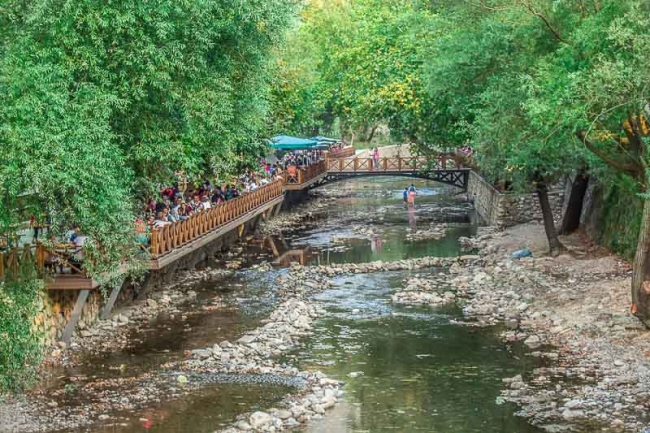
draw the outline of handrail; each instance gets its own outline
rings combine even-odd
[[[307,168],[297,169],[295,175],[291,175],[285,171],[282,175],[284,180],[286,184],[300,185],[307,182],[320,175],[326,172],[329,160],[322,160],[315,164],[305,167]]]
[[[276,180],[240,197],[226,201],[207,210],[193,214],[183,221],[179,221],[165,227],[153,229],[151,233],[150,256],[155,259],[189,243],[206,234],[215,230],[270,201],[282,196],[284,180]]]
[[[79,274],[84,274],[84,271],[71,263],[68,257],[54,250],[50,249],[40,242],[37,242],[35,246],[28,243],[21,247],[15,247],[8,251],[4,252],[0,252],[0,281],[4,280],[8,277],[18,278],[21,266],[27,262],[31,262],[35,267],[36,272],[40,276],[46,275],[46,264],[48,256],[58,260],[50,263],[53,267],[58,266],[69,268]]]
[[[378,159],[378,164],[376,164],[374,159],[370,157],[358,158],[360,157],[349,158],[327,159],[327,170],[333,172],[408,172],[424,170],[436,170],[459,169],[463,166],[460,156],[453,154],[443,154],[432,159],[425,157],[414,156],[408,157],[382,157]]]

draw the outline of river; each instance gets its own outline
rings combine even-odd
[[[497,404],[503,378],[527,374],[536,366],[520,346],[505,347],[497,338],[497,329],[458,325],[463,316],[459,307],[429,308],[392,305],[390,296],[412,272],[401,271],[335,277],[330,288],[316,295],[315,301],[328,312],[316,322],[313,335],[300,347],[282,358],[302,370],[319,370],[345,383],[345,398],[322,419],[313,421],[301,431],[316,432],[378,432],[387,431],[468,432],[539,432],[514,415],[516,408],[508,404]],[[471,206],[455,195],[455,189],[428,181],[415,181],[418,197],[416,210],[407,210],[402,203],[402,191],[411,180],[384,177],[325,186],[323,193],[339,197],[304,224],[275,239],[280,254],[311,264],[400,260],[424,256],[458,256],[458,238],[475,233]],[[268,316],[276,304],[273,280],[287,270],[279,265],[267,273],[256,272],[256,264],[273,258],[267,248],[261,256],[259,243],[249,247],[244,258],[249,264],[225,281],[197,285],[197,301],[181,306],[177,314],[166,314],[132,331],[125,349],[84,355],[79,365],[56,372],[48,388],[73,390],[58,394],[57,401],[62,408],[81,404],[90,397],[74,390],[114,378],[137,378],[163,370],[164,364],[184,358],[189,350],[208,346],[226,339],[234,340]],[[80,427],[75,431],[125,432],[142,431],[167,432],[211,432],[232,424],[237,414],[274,407],[295,384],[273,378],[222,376],[198,379],[204,385],[184,393],[171,384],[157,404],[146,404],[146,408],[117,410],[90,426]],[[446,223],[446,234],[437,240],[407,240],[406,232],[435,227]],[[231,308],[198,310],[218,294]]]

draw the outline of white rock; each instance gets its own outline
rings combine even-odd
[[[541,346],[541,340],[538,336],[534,335],[530,335],[524,342],[525,345],[532,349],[533,349],[537,348]]]
[[[273,422],[273,417],[269,414],[265,412],[257,411],[252,414],[249,419],[250,426],[254,429],[259,429]]]

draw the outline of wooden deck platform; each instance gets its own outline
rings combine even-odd
[[[286,191],[296,191],[303,190],[319,182],[327,177],[328,173],[326,171],[309,179],[301,183],[288,183],[284,186]]]
[[[158,270],[205,245],[206,245],[227,233],[241,226],[255,217],[268,211],[281,204],[284,199],[284,194],[248,212],[210,232],[178,248],[176,248],[165,254],[152,259],[147,262],[147,268],[151,270]]]

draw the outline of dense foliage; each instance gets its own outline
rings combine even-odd
[[[109,279],[122,264],[131,262],[137,251],[132,231],[137,202],[159,182],[172,182],[175,171],[183,171],[191,180],[232,173],[251,162],[264,151],[272,74],[271,57],[295,17],[296,2],[283,0],[106,1],[8,0],[0,8],[0,117],[0,234],[13,232],[33,214],[40,222],[50,217],[54,234],[62,232],[77,223],[88,237],[85,268],[98,279]]]
[[[284,92],[274,92],[274,107],[279,107],[289,94],[294,111],[286,110],[279,115],[287,129],[297,132],[335,125],[343,132],[373,131],[377,124],[386,125],[396,137],[415,142],[417,150],[423,153],[469,145],[475,150],[482,171],[493,181],[519,189],[537,189],[544,210],[548,184],[579,172],[582,179],[595,171],[608,191],[626,175],[646,202],[642,214],[638,216],[639,228],[632,295],[633,309],[650,324],[650,282],[645,274],[650,253],[650,202],[646,196],[648,183],[648,145],[650,108],[648,102],[650,27],[650,4],[643,0],[497,0],[456,1],[440,0],[343,1],[321,2],[313,0],[305,13],[297,34],[299,47],[285,53],[280,76],[293,77],[284,82]],[[561,251],[549,209],[545,214],[545,226],[552,252]]]
[[[422,53],[433,32],[429,27],[431,16],[427,9],[417,3],[400,0],[359,0],[355,1],[313,2],[303,11],[303,19],[286,50],[280,53],[279,83],[274,93],[275,126],[297,134],[330,133],[351,138],[355,135],[365,139],[371,138],[378,125],[389,125],[394,136],[408,140],[413,138],[427,126],[423,124],[428,108],[422,80]]]
[[[0,349],[0,390],[21,390],[33,380],[35,371],[41,358],[40,336],[32,323],[39,311],[39,295],[42,289],[41,283],[36,278],[27,278],[4,285],[0,285]]]

